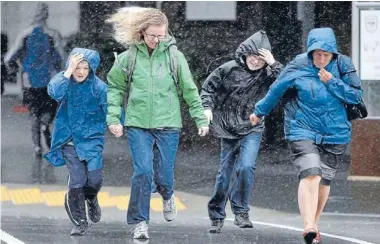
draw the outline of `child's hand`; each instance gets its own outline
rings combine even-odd
[[[123,135],[123,126],[120,124],[116,124],[118,125],[109,125],[108,127],[112,134],[113,134],[117,137],[119,137]]]
[[[74,72],[80,62],[83,61],[84,56],[82,55],[84,54],[78,53],[76,54],[75,54],[71,56],[70,55],[69,68]]]
[[[261,58],[269,65],[273,65],[275,62],[275,60],[272,54],[269,50],[261,48],[261,49],[258,50],[259,53]]]
[[[75,54],[70,56],[69,66],[65,72],[64,75],[66,78],[70,78],[72,74],[76,69],[79,63],[84,60],[84,55],[80,53]]]

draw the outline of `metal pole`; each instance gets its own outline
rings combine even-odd
[[[315,20],[314,22],[315,14],[315,3],[310,1],[311,2],[300,1],[298,2],[297,3],[297,19],[302,22],[302,43],[303,51],[306,51],[306,44],[309,31],[315,27]]]

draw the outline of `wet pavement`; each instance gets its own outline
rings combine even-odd
[[[209,222],[205,205],[208,199],[207,197],[176,191],[176,196],[185,207],[180,210],[176,219],[172,222],[166,222],[163,218],[161,210],[152,208],[150,212],[151,222],[149,226],[150,243],[220,243],[224,244],[231,243],[255,243],[259,244],[276,243],[303,243],[301,236],[302,231],[299,227],[301,222],[297,214],[288,213],[252,207],[250,213],[254,228],[250,229],[241,229],[233,225],[233,216],[227,206],[227,218],[221,234],[209,234],[207,230]],[[98,223],[91,226],[84,237],[70,237],[69,233],[73,227],[67,217],[63,206],[49,207],[46,203],[34,204],[14,204],[10,202],[2,202],[2,225],[1,230],[22,242],[7,242],[16,244],[29,243],[39,243],[43,244],[52,243],[137,243],[130,238],[130,227],[125,224],[126,210],[122,211],[113,206],[102,203],[102,220]],[[353,243],[366,244],[377,243],[376,231],[380,226],[379,220],[374,216],[361,217],[355,216],[323,216],[320,227],[324,243]],[[108,192],[112,195],[128,194],[130,188],[118,187],[105,187],[102,191]],[[54,189],[63,190],[64,186],[42,186],[38,187],[44,192]],[[26,185],[9,184],[8,189],[18,189],[30,186]],[[153,198],[157,199],[158,194],[153,194]]]
[[[209,235],[206,230],[209,224],[206,206],[212,192],[218,167],[218,148],[203,148],[200,146],[179,150],[176,166],[176,195],[185,206],[174,223],[165,223],[159,208],[151,210],[152,220],[150,227],[151,243],[302,243],[301,234],[302,222],[298,215],[297,200],[297,179],[289,158],[287,149],[267,152],[261,152],[257,166],[253,196],[250,202],[251,208],[250,215],[255,224],[253,229],[239,229],[233,225],[232,219],[227,221],[222,233],[218,235]],[[85,237],[71,238],[68,234],[72,228],[63,207],[51,207],[45,202],[34,204],[27,203],[15,205],[12,200],[4,202],[2,190],[1,229],[25,243],[134,243],[127,235],[128,229],[125,224],[125,209],[113,204],[108,205],[104,202],[103,219],[100,223],[93,225]],[[331,195],[321,220],[321,228],[327,235],[323,236],[324,243],[380,243],[380,186],[380,182],[359,182],[347,181],[349,163],[341,165],[332,186]],[[30,185],[31,161],[33,157],[30,132],[30,122],[27,114],[11,111],[19,102],[18,98],[13,96],[1,96],[1,185],[11,189],[23,189],[36,188],[43,192],[64,192],[66,188],[67,171],[64,167],[55,169],[56,185]],[[126,140],[115,138],[107,134],[107,143],[104,153],[105,175],[105,186],[102,190],[109,192],[113,196],[128,197],[130,178],[132,174],[132,168]],[[229,211],[228,218],[234,218]],[[160,203],[159,195],[156,199]]]
[[[222,233],[218,234],[211,234],[207,233],[205,224],[199,222],[194,224],[193,222],[176,224],[174,223],[162,223],[164,224],[153,223],[149,226],[150,230],[150,241],[135,241],[130,238],[128,228],[121,222],[101,222],[90,227],[86,235],[82,237],[73,237],[67,236],[72,227],[65,222],[48,219],[25,218],[21,219],[5,217],[7,224],[3,229],[8,232],[17,233],[18,239],[26,243],[35,244],[49,243],[60,244],[73,243],[77,244],[82,243],[100,244],[107,243],[117,244],[138,243],[161,244],[175,244],[179,243],[184,244],[202,243],[241,244],[277,244],[281,243],[294,244],[299,244],[303,243],[300,239],[300,233],[289,230],[278,230],[273,228],[259,227],[255,227],[251,229],[240,229],[232,225],[231,221],[227,221]],[[348,243],[344,240],[341,240],[329,237],[323,237],[325,243],[338,244]]]

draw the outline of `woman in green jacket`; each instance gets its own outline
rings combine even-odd
[[[133,232],[133,239],[148,239],[148,229],[151,192],[153,177],[159,193],[163,198],[163,213],[166,221],[172,221],[177,213],[173,194],[174,166],[182,124],[179,98],[177,92],[177,84],[181,90],[185,100],[189,107],[191,117],[193,118],[199,130],[199,135],[204,136],[209,132],[208,124],[197,88],[193,81],[187,62],[183,54],[171,46],[176,44],[175,39],[168,34],[168,19],[160,10],[152,8],[129,7],[121,9],[107,21],[113,24],[115,31],[115,40],[130,48],[118,56],[107,77],[108,83],[108,91],[107,95],[108,107],[107,123],[110,130],[115,136],[120,137],[125,126],[130,151],[132,156],[134,172],[131,182],[131,193],[127,215],[127,223],[135,226]],[[153,168],[153,147],[156,143],[158,150],[158,157]],[[122,111],[125,107],[124,125],[121,124]],[[134,61],[133,70],[128,70],[129,64]],[[173,74],[173,59],[176,67],[176,74]],[[128,96],[127,102],[122,101]]]

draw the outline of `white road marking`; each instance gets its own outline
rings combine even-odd
[[[378,214],[363,214],[347,213],[342,213],[328,212],[324,212],[326,213],[322,213],[322,215],[327,216],[336,216],[351,217],[355,217],[372,218],[380,218],[380,215]]]
[[[374,244],[376,243],[369,242],[348,237],[331,234],[323,232],[320,232],[322,237],[323,236],[324,236],[333,238],[347,241],[358,244]],[[285,229],[302,232],[305,231],[302,229],[284,225],[273,224],[264,222],[252,221],[251,222],[256,225],[268,226],[278,228]],[[235,220],[231,218],[227,218],[224,220],[233,221]]]
[[[18,239],[5,232],[2,229],[1,232],[1,240],[7,243],[8,244],[25,244],[25,243]]]

